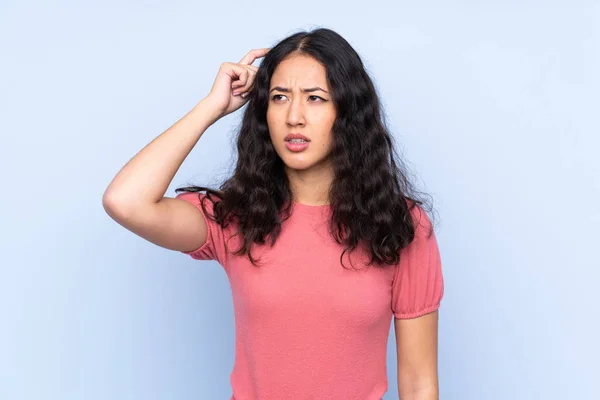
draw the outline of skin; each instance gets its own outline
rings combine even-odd
[[[336,111],[327,81],[325,67],[311,57],[305,55],[293,54],[279,64],[272,75],[270,89],[270,98],[267,111],[267,121],[272,142],[276,152],[283,159],[295,202],[311,205],[328,204],[328,189],[333,179],[333,170],[331,162],[331,152],[333,140],[332,128],[336,118]],[[284,139],[289,133],[300,133],[310,140],[309,148],[297,153],[287,150]],[[302,89],[321,88],[307,93]]]
[[[439,311],[435,311],[419,317],[410,319],[400,319],[394,318],[394,323],[397,353],[398,393],[402,400],[439,400],[438,365],[438,327]]]

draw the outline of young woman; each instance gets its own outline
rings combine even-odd
[[[326,28],[292,35],[270,49],[251,50],[239,63],[223,63],[208,95],[174,125],[151,142],[123,167],[104,193],[103,204],[108,214],[122,226],[159,246],[183,252],[198,260],[217,260],[225,270],[232,288],[236,328],[235,364],[230,378],[235,400],[332,399],[380,400],[387,389],[386,348],[392,316],[396,335],[399,394],[403,400],[438,398],[437,352],[438,310],[443,294],[441,260],[433,227],[393,148],[393,140],[384,124],[377,93],[358,55],[343,37]],[[237,142],[238,158],[235,172],[218,190],[196,186],[177,189],[177,198],[163,197],[178,168],[209,126],[247,103]],[[251,63],[264,57],[259,68]]]

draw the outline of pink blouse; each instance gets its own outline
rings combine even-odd
[[[262,267],[254,267],[247,258],[233,255],[229,252],[239,248],[241,240],[233,223],[224,229],[204,215],[208,228],[207,241],[202,247],[185,253],[198,260],[215,260],[224,268],[232,289],[235,323],[235,361],[230,377],[233,400],[331,399],[380,400],[387,390],[386,351],[392,316],[396,318],[414,318],[439,309],[444,289],[440,255],[435,235],[428,237],[430,220],[420,206],[413,209],[413,218],[418,224],[414,241],[402,251],[400,264],[383,268],[372,266],[365,268],[369,256],[363,250],[344,255],[345,270],[339,262],[344,245],[338,245],[328,232],[329,205],[315,206],[294,203],[293,215],[283,223],[281,234],[273,247],[253,245],[252,256],[264,263]],[[176,197],[194,204],[202,212],[198,193],[181,193]],[[212,213],[212,202],[205,201],[206,208]]]

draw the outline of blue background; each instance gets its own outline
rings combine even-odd
[[[100,204],[103,192],[118,170],[140,149],[184,115],[208,92],[222,61],[236,62],[252,48],[268,47],[297,30],[325,26],[338,31],[357,49],[374,79],[386,109],[389,124],[422,189],[433,195],[438,218],[437,233],[445,271],[446,293],[440,313],[440,398],[461,400],[598,399],[594,383],[598,378],[598,257],[600,186],[599,128],[600,4],[592,1],[463,1],[280,2],[120,1],[55,2],[3,0],[0,6],[0,176],[1,180],[0,333],[0,400],[85,399],[230,399],[229,375],[233,364],[234,330],[231,294],[224,271],[215,262],[200,262],[144,241],[110,219]],[[234,160],[232,139],[242,113],[237,112],[212,125],[182,166],[167,193],[189,182],[216,185],[229,175]],[[397,398],[394,336],[391,328],[388,357],[389,389],[385,399]]]

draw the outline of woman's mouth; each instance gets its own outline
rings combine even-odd
[[[308,147],[309,143],[310,142],[300,139],[291,139],[286,141],[286,148],[291,151],[294,152],[300,152],[304,150]]]

